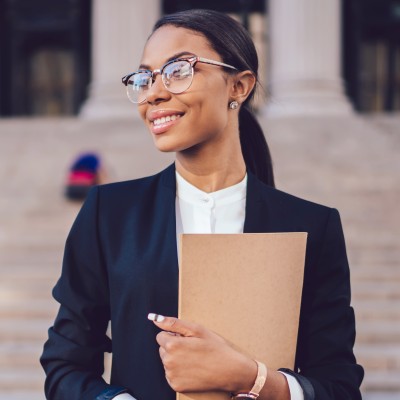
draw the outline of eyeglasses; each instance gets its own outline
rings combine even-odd
[[[194,67],[198,62],[228,68],[236,71],[237,68],[224,63],[200,57],[194,56],[189,58],[180,58],[169,61],[160,68],[153,71],[143,69],[129,74],[122,78],[122,82],[126,87],[128,97],[131,102],[136,104],[140,104],[146,101],[148,91],[156,79],[157,75],[161,75],[163,84],[168,91],[175,94],[181,93],[187,90],[192,84],[194,73]]]

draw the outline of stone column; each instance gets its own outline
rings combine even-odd
[[[267,116],[312,115],[340,115],[352,113],[352,107],[344,92],[343,81],[341,75],[341,17],[340,0],[269,0],[269,37],[270,41],[269,86],[270,98],[265,110]]]
[[[92,79],[89,90],[89,96],[82,108],[80,115],[85,118],[116,118],[137,116],[136,108],[127,98],[125,89],[121,82],[122,76],[136,69],[140,63],[143,47],[151,31],[153,25],[160,16],[161,0],[147,0],[143,3],[133,0],[120,0],[116,1],[104,0],[93,0],[92,23]]]

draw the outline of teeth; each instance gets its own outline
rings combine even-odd
[[[180,115],[172,115],[170,116],[162,117],[154,120],[153,123],[155,125],[159,125],[167,122],[174,121],[179,118],[180,118]]]

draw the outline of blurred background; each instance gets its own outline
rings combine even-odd
[[[209,8],[228,13],[243,23],[253,36],[260,58],[261,89],[255,105],[272,152],[278,187],[295,195],[339,209],[346,235],[357,324],[356,356],[367,372],[362,388],[366,400],[400,400],[400,0],[149,0],[145,2],[133,0],[0,0],[0,400],[43,400],[43,374],[38,359],[57,308],[50,294],[60,272],[64,241],[82,202],[69,200],[64,194],[71,184],[87,185],[135,178],[157,172],[173,160],[173,155],[157,153],[133,106],[126,97],[121,77],[137,68],[144,44],[154,22],[163,14],[191,8]],[[70,175],[75,159],[86,152],[97,155],[100,163],[92,175]]]

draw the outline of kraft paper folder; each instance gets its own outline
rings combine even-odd
[[[248,233],[244,234],[181,234],[180,244],[179,318],[195,321],[218,333],[250,356],[263,362],[271,369],[294,367],[303,279],[307,233]],[[177,400],[228,400],[230,396],[220,392],[177,394]]]

